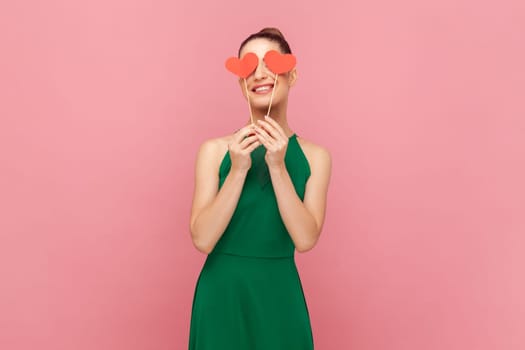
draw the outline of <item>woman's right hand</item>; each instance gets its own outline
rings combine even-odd
[[[236,170],[247,171],[251,166],[251,152],[261,144],[255,133],[253,124],[244,127],[237,131],[232,137],[228,145],[228,149],[230,154],[231,164],[231,169]]]

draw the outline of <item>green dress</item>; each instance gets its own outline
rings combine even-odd
[[[294,258],[295,248],[280,215],[269,173],[264,159],[265,147],[259,146],[252,154],[252,166],[247,174],[237,207],[228,226],[213,250],[207,257],[197,281],[194,295],[190,325],[189,350],[313,350],[313,339],[308,309]],[[310,167],[294,133],[289,139],[285,160],[286,167],[299,197],[303,200],[306,182],[310,175]],[[219,188],[223,183],[231,167],[231,160],[227,152],[219,168]]]

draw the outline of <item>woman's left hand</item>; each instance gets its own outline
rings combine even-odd
[[[256,134],[259,140],[264,146],[266,150],[265,160],[269,168],[276,168],[285,166],[284,160],[289,140],[281,126],[273,119],[265,115],[265,120],[258,120],[255,128]]]

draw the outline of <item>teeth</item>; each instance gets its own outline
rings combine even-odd
[[[263,87],[259,87],[254,90],[257,92],[258,92],[270,90],[271,86],[261,86]]]

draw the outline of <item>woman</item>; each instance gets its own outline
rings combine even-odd
[[[305,252],[313,248],[318,240],[325,217],[326,198],[331,169],[331,159],[327,150],[296,135],[288,124],[287,107],[289,89],[295,84],[297,77],[296,69],[278,76],[277,84],[273,84],[275,76],[266,66],[263,59],[268,50],[292,53],[280,30],[273,28],[266,28],[248,37],[240,46],[239,58],[250,52],[257,54],[258,64],[253,73],[244,80],[239,81],[245,98],[249,98],[254,120],[231,135],[208,140],[200,147],[196,162],[195,188],[190,223],[192,241],[196,248],[208,255],[198,279],[193,301],[189,344],[189,350],[313,350],[313,340],[308,309],[294,259],[294,251]],[[275,86],[270,118],[266,116],[272,92]]]

